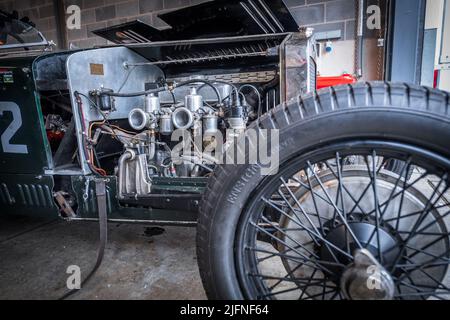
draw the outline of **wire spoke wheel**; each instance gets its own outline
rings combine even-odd
[[[278,174],[264,179],[247,202],[238,225],[235,241],[235,260],[238,278],[244,297],[251,299],[299,299],[304,300],[377,299],[450,299],[450,276],[449,271],[450,255],[449,234],[450,214],[449,169],[447,161],[434,154],[407,145],[373,141],[353,142],[351,149],[338,144],[317,149],[307,154],[298,156],[284,164]],[[393,160],[397,164],[395,171],[391,170]]]
[[[273,175],[267,177],[261,170],[266,164],[221,165],[217,167],[208,183],[200,208],[197,229],[197,249],[199,268],[206,294],[210,299],[228,299],[383,300],[394,299],[407,300],[450,299],[449,251],[450,197],[449,187],[450,161],[450,98],[447,92],[400,83],[369,82],[330,88],[299,97],[279,106],[261,118],[257,126],[262,129],[278,130],[280,142],[266,149],[277,156],[271,168]],[[240,148],[246,157],[251,157],[249,148]]]

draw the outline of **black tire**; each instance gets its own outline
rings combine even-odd
[[[320,145],[338,141],[348,141],[354,139],[382,139],[388,141],[399,141],[420,147],[450,159],[450,117],[449,94],[443,91],[397,83],[374,82],[342,86],[320,90],[315,94],[310,94],[286,105],[281,105],[260,119],[260,128],[280,130],[280,159],[280,165],[297,156]],[[253,191],[263,181],[264,177],[247,165],[219,165],[208,184],[201,206],[198,222],[197,245],[198,264],[206,293],[209,299],[244,299],[236,271],[234,244],[242,210]]]

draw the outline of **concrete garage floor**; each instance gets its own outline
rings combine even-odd
[[[195,253],[195,228],[182,228],[168,227],[161,229],[139,225],[109,224],[109,240],[102,265],[90,282],[79,292],[69,299],[174,299],[185,300],[206,298],[200,279]],[[67,267],[71,265],[78,265],[81,269],[83,278],[91,271],[96,259],[98,244],[98,224],[94,222],[65,222],[61,220],[47,220],[18,217],[4,217],[0,216],[0,299],[58,299],[66,293]],[[424,196],[429,197],[433,191],[432,185],[439,186],[439,180],[431,177],[426,181],[422,181],[415,186]],[[450,202],[450,191],[437,203],[438,207]],[[444,286],[450,286],[450,276],[446,276],[443,282]],[[283,267],[280,262],[276,270],[283,272],[277,276],[284,276]],[[416,171],[411,179],[414,182],[421,173]],[[445,219],[446,228],[450,231],[450,219]],[[266,270],[273,269],[276,264],[268,264]],[[449,209],[442,207],[441,215]]]
[[[69,299],[206,299],[199,275],[195,253],[195,228],[187,228],[165,227],[163,235],[149,235],[156,230],[140,225],[126,225],[110,224],[108,245],[102,265],[95,275],[84,288]],[[98,243],[98,224],[90,222],[77,222],[69,223],[59,220],[48,220],[17,217],[0,217],[0,299],[58,299],[67,292],[66,285],[67,276],[66,269],[69,265],[79,265],[83,278],[89,273],[95,263]]]

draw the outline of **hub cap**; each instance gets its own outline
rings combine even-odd
[[[355,262],[350,265],[344,272],[341,278],[341,288],[345,297],[345,298],[353,300],[390,300],[394,297],[395,291],[395,285],[391,276],[384,267],[380,264],[367,249],[358,250],[354,253]]]

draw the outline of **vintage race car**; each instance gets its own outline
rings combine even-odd
[[[93,32],[109,40],[111,45],[90,49],[53,52],[47,49],[52,46],[29,22],[1,12],[0,81],[0,214],[23,214],[33,216],[58,216],[69,221],[100,221],[102,241],[106,240],[105,223],[112,222],[196,226],[199,267],[207,295],[214,299],[385,299],[450,298],[448,267],[450,256],[448,190],[450,166],[450,136],[449,93],[401,83],[356,83],[345,75],[345,85],[317,90],[316,47],[311,29],[299,29],[282,1],[242,0],[205,3],[159,16],[173,28],[161,31],[139,21],[135,21]],[[366,286],[373,279],[374,287]]]

